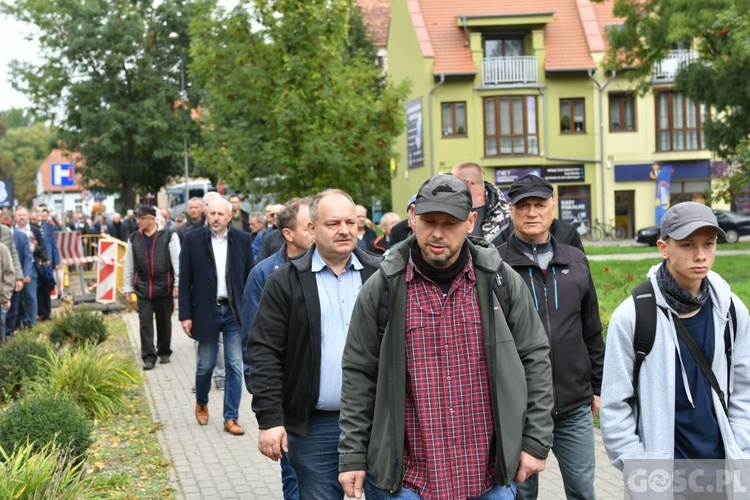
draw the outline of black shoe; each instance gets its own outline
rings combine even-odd
[[[159,360],[161,364],[166,364],[170,363],[170,357],[168,356],[161,356],[160,355]]]
[[[143,369],[146,370],[150,370],[154,369],[155,365],[155,361],[153,360],[143,361]]]

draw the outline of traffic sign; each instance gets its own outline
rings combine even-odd
[[[74,177],[75,173],[75,168],[74,164],[52,164],[52,186],[61,187],[72,187],[75,183]]]

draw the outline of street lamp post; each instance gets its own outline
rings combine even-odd
[[[184,201],[186,208],[189,200],[189,190],[188,186],[189,174],[188,149],[188,140],[187,121],[185,121],[185,128],[183,140],[184,172]],[[187,96],[185,82],[185,50],[182,46],[180,63],[181,75],[180,82],[181,80],[180,100],[183,116],[186,111],[187,101]],[[173,41],[179,40],[180,36],[177,32],[171,32],[169,35],[169,39]]]

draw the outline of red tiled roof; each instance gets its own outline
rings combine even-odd
[[[512,2],[493,0],[406,0],[412,15],[412,20],[425,57],[430,57],[425,49],[426,45],[435,52],[433,74],[474,74],[477,69],[471,57],[470,49],[466,44],[466,35],[456,21],[462,16],[499,16],[544,14],[553,13],[553,21],[545,26],[545,43],[546,51],[545,68],[549,71],[577,70],[596,68],[591,53],[605,50],[606,24],[613,22],[611,12],[613,0],[608,0],[602,4],[591,4],[590,0],[536,0],[532,2]],[[425,33],[420,36],[421,25],[417,22],[423,19]]]
[[[82,192],[84,189],[81,183],[82,176],[80,172],[80,167],[85,167],[85,162],[83,158],[79,153],[64,151],[60,149],[54,149],[39,167],[43,188],[43,192],[61,192],[63,188],[56,186],[52,186],[51,177],[52,179],[52,165],[60,163],[63,164],[72,163],[76,165],[75,182],[74,186],[65,188],[66,192]]]
[[[385,47],[387,43],[390,20],[390,0],[356,0],[362,10],[364,21],[370,31],[374,45],[377,47]]]

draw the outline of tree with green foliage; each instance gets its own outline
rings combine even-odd
[[[750,150],[747,143],[750,132],[750,70],[750,0],[717,0],[709,2],[698,2],[691,0],[614,0],[614,15],[624,19],[623,23],[609,31],[608,69],[626,68],[630,77],[638,82],[642,92],[649,88],[655,64],[665,58],[671,49],[679,45],[695,48],[699,55],[699,62],[681,66],[676,79],[676,88],[695,102],[704,103],[711,112],[703,123],[705,146],[730,162],[737,162],[714,195],[726,199],[749,184]]]
[[[56,128],[61,146],[70,151],[80,152],[85,158],[86,167],[79,170],[89,180],[95,179],[99,190],[120,193],[126,207],[133,206],[136,192],[156,192],[172,176],[181,172],[182,146],[188,120],[182,119],[179,107],[181,47],[189,47],[188,24],[192,3],[188,0],[162,2],[154,0],[115,2],[108,0],[5,0],[0,3],[0,11],[37,28],[42,61],[36,64],[13,61],[11,69],[13,87],[25,94],[33,104],[33,114]],[[188,99],[192,106],[198,103],[197,96],[189,88]],[[172,31],[180,34],[179,47],[168,37]]]
[[[0,176],[14,178],[14,195],[19,202],[25,205],[29,205],[36,194],[36,176],[40,165],[55,146],[55,139],[53,131],[46,125],[41,122],[34,123],[34,119],[27,113],[18,109],[13,109],[6,111],[0,112],[0,119],[8,125],[5,135],[0,137]]]
[[[204,90],[207,111],[203,128],[205,144],[199,154],[200,162],[218,170],[229,185],[258,197],[265,195],[282,201],[291,197],[311,194],[326,188],[337,187],[349,192],[359,203],[368,204],[375,199],[389,200],[390,164],[393,141],[404,128],[403,105],[406,93],[405,84],[397,88],[384,82],[381,69],[375,65],[373,44],[364,35],[363,23],[351,0],[245,0],[229,13],[217,7],[215,1],[202,4],[205,10],[192,18],[192,72]]]

